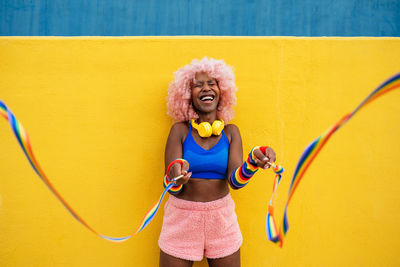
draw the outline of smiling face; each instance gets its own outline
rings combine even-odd
[[[193,106],[197,112],[202,114],[215,112],[218,106],[220,95],[220,90],[217,82],[214,78],[210,77],[207,73],[202,72],[196,74],[194,79],[191,85],[191,90],[192,100]]]

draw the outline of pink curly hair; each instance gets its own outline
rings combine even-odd
[[[223,60],[218,60],[211,58],[204,57],[202,60],[193,59],[191,63],[180,68],[174,73],[175,77],[173,81],[169,84],[167,100],[167,114],[175,120],[179,122],[198,118],[199,117],[193,108],[191,102],[191,90],[190,85],[194,78],[196,73],[203,72],[207,73],[208,75],[217,80],[220,90],[220,98],[217,110],[217,117],[227,123],[234,118],[234,114],[233,107],[236,103],[236,94],[237,88],[234,82],[235,77],[232,68],[226,64]]]

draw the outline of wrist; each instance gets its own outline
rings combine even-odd
[[[163,184],[164,188],[168,188],[166,187],[170,186],[169,190],[168,191],[173,194],[177,194],[182,190],[183,186],[182,184],[180,185],[178,185],[174,183],[167,178],[167,175],[165,175],[163,180]],[[169,185],[173,184],[172,186]]]
[[[255,154],[254,156],[254,151],[257,149],[259,149],[265,156],[266,150],[269,147],[267,146],[256,146],[254,147],[253,147],[248,156],[248,158],[247,160],[249,165],[250,165],[254,168],[259,168],[259,167],[255,160],[256,158]]]
[[[166,176],[168,179],[168,180],[172,181],[173,178],[180,175],[180,173],[173,173],[173,169],[175,168],[171,168],[175,165],[175,167],[177,163],[178,164],[181,166],[181,170],[184,163],[185,161],[187,164],[187,161],[181,158],[178,158],[174,160],[168,165],[166,172]]]

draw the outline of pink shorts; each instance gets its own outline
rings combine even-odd
[[[209,202],[196,202],[179,199],[171,195],[164,208],[164,214],[163,223],[158,243],[162,251],[172,256],[183,259],[193,261],[200,261],[205,257],[212,259],[226,257],[236,252],[241,246],[243,239],[240,230],[235,212],[235,205],[233,200],[229,194],[221,199]]]

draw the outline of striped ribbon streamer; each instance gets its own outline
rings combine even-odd
[[[307,146],[299,160],[292,178],[284,211],[282,223],[277,237],[273,241],[281,247],[283,246],[283,241],[289,228],[287,210],[290,202],[303,176],[315,158],[333,134],[352,118],[357,112],[370,103],[386,93],[391,91],[400,87],[400,73],[396,74],[396,75],[384,82],[365,98],[351,113],[347,114],[324,133],[317,138]],[[274,223],[267,223],[267,233],[276,231],[276,227],[273,227]]]
[[[74,218],[92,232],[98,236],[106,240],[114,242],[122,242],[127,240],[144,229],[151,221],[154,217],[157,212],[164,197],[166,193],[174,184],[174,183],[169,184],[165,189],[157,201],[145,215],[137,229],[133,234],[123,237],[110,237],[103,235],[99,233],[94,229],[81,217],[77,213],[66,201],[56,189],[52,184],[40,166],[33,153],[29,137],[26,131],[20,122],[16,118],[9,108],[7,107],[5,103],[0,100],[0,115],[4,117],[8,121],[17,140],[25,155],[33,169],[50,190],[70,213]]]
[[[279,241],[279,237],[274,217],[274,211],[273,200],[280,181],[282,177],[282,174],[284,171],[283,167],[279,165],[272,164],[272,170],[276,173],[273,185],[273,191],[271,197],[269,201],[267,215],[266,222],[267,236],[268,240],[269,240],[275,243]]]

